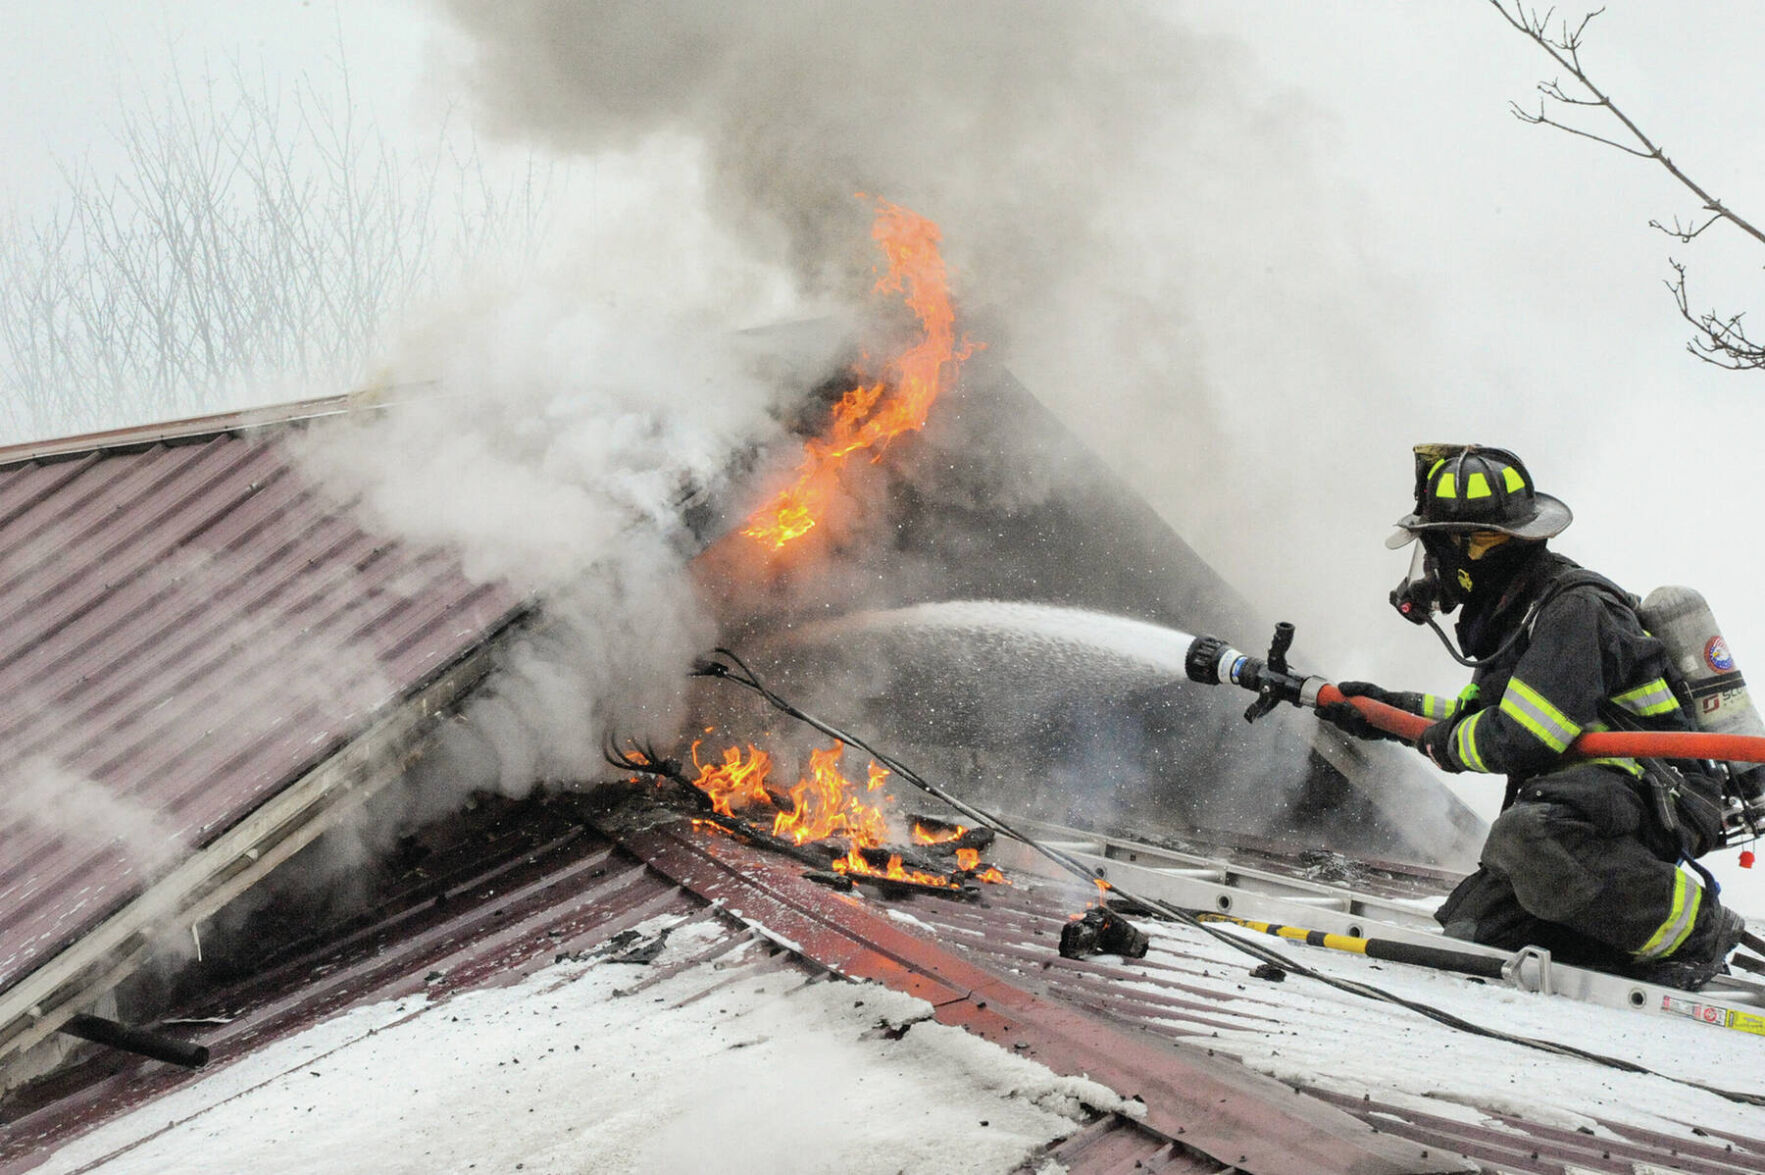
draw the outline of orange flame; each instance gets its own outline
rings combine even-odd
[[[916,821],[912,828],[912,839],[914,844],[925,846],[944,844],[958,839],[969,831],[965,826],[953,825],[941,829],[930,827]]]
[[[739,747],[726,748],[722,765],[700,763],[698,754],[701,743],[695,740],[691,749],[692,760],[699,773],[693,783],[712,800],[713,810],[724,816],[736,816],[738,807],[745,808],[751,805],[773,805],[772,797],[765,789],[764,782],[771,765],[771,758],[767,753],[750,744],[746,758]]]
[[[880,808],[864,800],[837,769],[844,745],[837,741],[831,749],[811,751],[809,775],[790,789],[792,811],[779,813],[775,818],[772,830],[774,836],[791,839],[798,844],[839,836],[847,837],[855,846],[872,847],[885,843],[888,836],[887,822]],[[878,791],[888,772],[871,763],[866,793]]]
[[[765,786],[773,759],[754,745],[726,747],[722,763],[705,763],[699,757],[700,742],[693,742],[690,757],[699,774],[693,783],[710,798],[715,812],[753,822],[762,811],[772,814],[771,835],[800,845],[836,837],[845,843],[846,853],[830,865],[837,872],[944,888],[961,888],[961,880],[905,867],[899,853],[891,853],[886,866],[876,868],[863,853],[885,847],[891,834],[883,805],[892,799],[884,789],[891,772],[871,761],[862,790],[838,768],[845,746],[837,740],[830,748],[811,750],[809,772],[789,790],[789,811],[782,808],[783,799]],[[1010,884],[996,867],[980,868],[980,851],[967,849],[957,851],[958,868],[984,881]],[[729,831],[710,820],[693,820],[694,827],[713,833]],[[931,831],[916,825],[916,833]]]
[[[805,454],[795,482],[755,515],[743,532],[775,551],[816,526],[838,482],[838,471],[849,454],[882,447],[898,433],[923,429],[929,410],[947,380],[953,381],[961,365],[977,347],[965,338],[958,346],[945,266],[938,248],[942,236],[936,224],[912,211],[879,199],[871,233],[888,259],[888,270],[874,288],[879,293],[900,293],[921,324],[922,339],[893,362],[889,376],[847,392],[836,407],[826,436],[805,442]]]
[[[834,871],[845,874],[854,874],[890,880],[908,882],[931,887],[957,889],[960,885],[946,876],[905,868],[899,854],[891,854],[884,868],[879,869],[872,866],[855,846],[845,857],[835,860],[831,866]]]

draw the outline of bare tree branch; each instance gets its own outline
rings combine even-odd
[[[1511,102],[1513,115],[1529,125],[1542,125],[1595,141],[1636,157],[1654,160],[1697,198],[1708,218],[1694,227],[1675,216],[1672,229],[1653,219],[1649,226],[1688,244],[1716,223],[1725,222],[1765,246],[1765,232],[1733,210],[1685,173],[1591,77],[1582,64],[1580,51],[1588,26],[1604,9],[1589,12],[1571,29],[1566,19],[1551,32],[1554,8],[1541,13],[1515,0],[1487,0],[1511,26],[1535,43],[1572,77],[1580,92],[1567,92],[1559,80],[1538,83],[1541,96],[1536,114]],[[1678,277],[1668,283],[1682,317],[1698,331],[1687,349],[1706,361],[1731,370],[1753,370],[1762,367],[1760,348],[1741,330],[1741,315],[1695,314],[1688,307],[1684,267],[1677,260],[1669,260]],[[1601,108],[1624,129],[1625,138],[1610,137],[1560,119],[1549,113],[1553,106],[1564,108]]]
[[[1729,370],[1757,370],[1765,367],[1765,343],[1756,342],[1747,336],[1742,322],[1743,314],[1724,316],[1712,311],[1697,314],[1690,309],[1685,267],[1674,259],[1669,261],[1677,276],[1667,284],[1682,317],[1696,329],[1697,333],[1687,344],[1687,350],[1705,362]]]
[[[1651,220],[1648,225],[1684,243],[1688,243],[1698,237],[1707,229],[1724,218],[1714,214],[1702,224],[1693,229],[1684,225],[1676,214],[1672,228],[1668,228],[1658,220]]]

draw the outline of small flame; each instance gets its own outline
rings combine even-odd
[[[693,783],[712,800],[713,810],[724,816],[736,816],[738,808],[744,809],[751,805],[772,805],[772,797],[765,789],[764,782],[771,765],[771,757],[750,743],[745,757],[740,747],[732,746],[724,750],[722,765],[702,763],[699,758],[700,741],[694,741],[691,750],[692,761],[699,774]]]
[[[955,855],[958,868],[967,871],[973,870],[978,867],[980,860],[980,853],[978,849],[966,848],[956,850]]]
[[[888,270],[875,287],[877,293],[900,293],[922,327],[922,339],[892,362],[890,376],[847,391],[835,409],[826,435],[807,442],[796,481],[753,517],[743,532],[775,552],[817,525],[837,485],[839,469],[850,454],[883,447],[894,435],[923,429],[932,403],[978,345],[966,340],[956,341],[947,272],[938,247],[942,235],[936,224],[912,211],[879,199],[871,233],[888,260]]]
[[[872,866],[855,846],[845,857],[836,860],[831,864],[834,871],[845,874],[854,874],[889,880],[907,882],[930,887],[957,889],[960,885],[943,875],[905,868],[900,853],[890,855],[884,868],[879,869]]]
[[[948,843],[959,839],[969,831],[967,827],[959,825],[951,825],[940,828],[935,828],[916,821],[912,828],[912,840],[915,845],[930,846]]]

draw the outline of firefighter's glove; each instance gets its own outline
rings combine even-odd
[[[1450,752],[1450,744],[1457,724],[1452,721],[1439,721],[1426,728],[1416,742],[1417,748],[1441,770],[1451,773],[1460,773],[1465,769],[1454,760]]]
[[[1374,726],[1356,707],[1345,701],[1316,707],[1317,716],[1354,738],[1366,740],[1390,740],[1399,737]]]
[[[1412,714],[1422,714],[1423,700],[1422,693],[1411,691],[1389,691],[1368,682],[1348,681],[1338,684],[1337,689],[1346,697],[1364,697]]]

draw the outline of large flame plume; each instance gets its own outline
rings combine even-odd
[[[887,258],[888,268],[875,287],[877,293],[900,293],[920,324],[921,339],[889,365],[884,376],[848,391],[837,405],[826,433],[805,443],[805,454],[794,482],[751,518],[743,533],[775,551],[810,531],[825,516],[826,506],[838,484],[840,467],[852,453],[881,449],[897,434],[923,429],[932,404],[978,345],[965,338],[957,342],[946,268],[939,250],[941,235],[937,224],[906,208],[878,199],[871,234]]]

